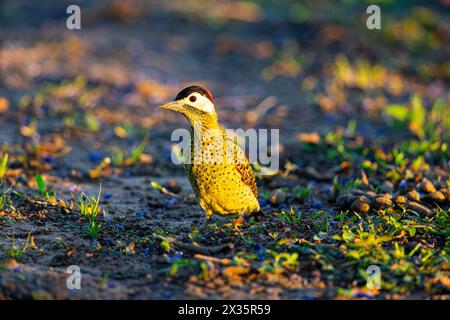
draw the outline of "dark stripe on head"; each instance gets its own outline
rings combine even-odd
[[[206,97],[213,103],[214,103],[212,95],[209,90],[199,86],[191,86],[189,87],[188,87],[179,92],[176,97],[175,100],[176,101],[183,99],[187,97],[191,94],[195,92],[196,92]]]

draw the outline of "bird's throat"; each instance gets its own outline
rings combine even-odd
[[[198,134],[207,132],[209,130],[220,129],[218,121],[217,116],[210,115],[206,115],[206,116],[199,118],[190,119],[188,118],[191,128],[192,132]]]

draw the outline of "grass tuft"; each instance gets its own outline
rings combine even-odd
[[[8,168],[8,160],[9,156],[8,154],[4,154],[1,161],[0,162],[0,182],[1,182],[6,173],[6,172]]]
[[[98,235],[103,224],[96,221],[96,220],[100,212],[100,208],[99,204],[101,196],[102,190],[102,186],[100,183],[99,192],[97,197],[93,196],[89,196],[83,192],[81,195],[77,203],[77,206],[80,212],[81,216],[88,220],[88,225],[86,229],[86,233],[89,238],[95,239]]]

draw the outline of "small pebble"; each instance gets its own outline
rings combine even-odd
[[[346,208],[350,206],[355,200],[359,199],[362,195],[355,195],[351,193],[346,192],[339,195],[336,201],[339,206],[343,208]]]
[[[417,191],[413,190],[407,193],[407,198],[413,201],[420,202],[420,195]]]
[[[424,178],[421,183],[421,188],[423,192],[428,193],[432,193],[436,192],[436,189],[432,182],[426,178]]]
[[[354,195],[364,195],[366,192],[360,189],[353,189],[351,193]]]
[[[171,179],[169,180],[168,180],[166,184],[166,188],[170,191],[174,193],[179,193],[181,191],[181,187],[179,186],[175,180]]]
[[[21,176],[19,176],[16,180],[16,184],[20,186],[20,185],[27,186],[28,182],[29,181],[25,178]]]
[[[134,214],[138,217],[141,218],[145,217],[145,211],[138,211]]]
[[[391,207],[393,204],[391,200],[387,197],[383,196],[379,196],[372,201],[372,204],[375,209],[385,209]]]
[[[398,197],[394,199],[394,202],[397,204],[403,204],[407,202],[407,198],[404,196],[398,196]]]
[[[398,186],[399,188],[404,189],[408,187],[408,185],[407,181],[403,179],[404,180],[401,180]]]
[[[193,204],[197,203],[197,199],[195,195],[194,194],[190,194],[184,197],[184,201],[189,204]]]
[[[393,198],[392,194],[388,193],[384,193],[380,195],[381,197],[391,200]]]
[[[281,189],[277,189],[273,191],[272,191],[270,195],[269,196],[268,201],[271,205],[275,206],[285,202],[286,198],[286,193]]]
[[[445,202],[446,198],[444,194],[442,192],[438,191],[435,192],[430,194],[429,194],[424,198],[430,202],[442,203]]]
[[[89,153],[89,161],[96,164],[97,163],[99,163],[103,158],[103,153],[99,151],[93,151]]]
[[[123,232],[125,230],[124,226],[120,224],[115,224],[113,228],[115,229],[115,231],[119,232]]]
[[[385,193],[392,193],[394,189],[394,184],[393,186],[392,182],[388,181],[384,181],[382,185],[381,186],[380,190]]]
[[[316,209],[322,209],[323,207],[322,202],[320,200],[316,200],[315,202],[314,200],[313,207]]]
[[[177,199],[173,198],[170,198],[164,201],[164,206],[169,207],[171,207],[177,203]]]
[[[6,263],[6,267],[10,270],[13,270],[19,267],[19,265],[15,259],[9,258],[11,259],[7,259]]]
[[[439,191],[445,196],[445,197],[447,201],[450,201],[450,188],[444,188]]]
[[[368,198],[373,199],[377,196],[377,193],[373,191],[367,191],[365,194]]]
[[[421,214],[428,216],[432,215],[433,211],[426,207],[416,202],[412,201],[406,203],[406,207],[409,209]]]
[[[370,205],[366,202],[359,199],[357,200],[355,200],[351,205],[351,210],[352,210],[358,213],[368,213],[370,209]]]
[[[45,155],[44,157],[44,161],[48,162],[46,163],[54,164],[56,159],[53,156],[49,155]]]

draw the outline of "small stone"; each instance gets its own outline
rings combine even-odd
[[[349,192],[340,194],[336,200],[337,203],[340,207],[345,208],[349,207],[353,201],[354,201],[359,198],[356,196],[351,193],[347,193]]]
[[[412,190],[407,193],[407,198],[413,201],[419,202],[420,200],[420,195],[416,190]]]
[[[385,193],[392,193],[394,189],[394,184],[393,186],[392,182],[388,181],[384,181],[380,188],[381,191]]]
[[[424,198],[430,202],[443,203],[446,199],[445,195],[441,192],[439,191],[437,191],[431,194],[429,194]]]
[[[320,200],[316,200],[315,202],[314,200],[313,207],[315,209],[322,209],[323,207],[323,205],[321,201]]]
[[[442,188],[440,191],[445,197],[447,201],[450,201],[450,188]]]
[[[391,200],[391,199],[388,198],[383,196],[379,196],[372,201],[372,204],[375,209],[385,209],[391,207],[393,204]]]
[[[181,191],[181,187],[179,186],[175,180],[171,179],[167,181],[166,186],[168,190],[174,193],[179,193]]]
[[[384,193],[380,195],[380,196],[384,198],[389,199],[391,200],[393,197],[394,196],[390,193]]]
[[[193,194],[188,194],[190,195],[185,196],[184,201],[189,204],[193,204],[197,203],[197,199],[195,195]]]
[[[350,192],[354,195],[358,195],[356,196],[365,195],[366,192],[360,189],[354,189]]]
[[[284,203],[286,199],[286,193],[281,189],[275,189],[269,196],[268,201],[271,205],[275,206]]]
[[[428,193],[432,193],[436,192],[436,189],[432,182],[426,178],[424,178],[421,183],[421,188],[423,192]]]
[[[367,191],[365,194],[368,198],[372,200],[377,197],[377,193],[373,191]]]
[[[358,213],[368,213],[370,209],[370,205],[366,202],[359,199],[357,200],[355,200],[351,205],[351,210],[352,210]]]
[[[433,214],[433,211],[426,207],[416,202],[412,201],[406,203],[406,208],[416,212],[423,215],[429,216]]]
[[[4,97],[0,97],[0,114],[2,113],[6,113],[8,111],[9,107],[9,101],[8,99]]]
[[[398,187],[401,189],[404,189],[408,187],[408,185],[407,181],[403,179],[404,180],[401,180],[399,184],[398,183]]]
[[[6,263],[6,267],[10,270],[14,270],[14,269],[18,268],[19,265],[15,259],[10,258],[8,259],[7,259]]]
[[[398,197],[394,199],[394,202],[397,204],[405,204],[407,202],[407,198],[404,196],[398,196]]]
[[[300,133],[297,137],[301,142],[311,144],[316,144],[320,143],[320,137],[319,133],[315,132],[311,132],[313,133]]]
[[[146,154],[141,154],[139,158],[140,162],[144,164],[150,164],[153,162],[153,158],[152,155]]]

